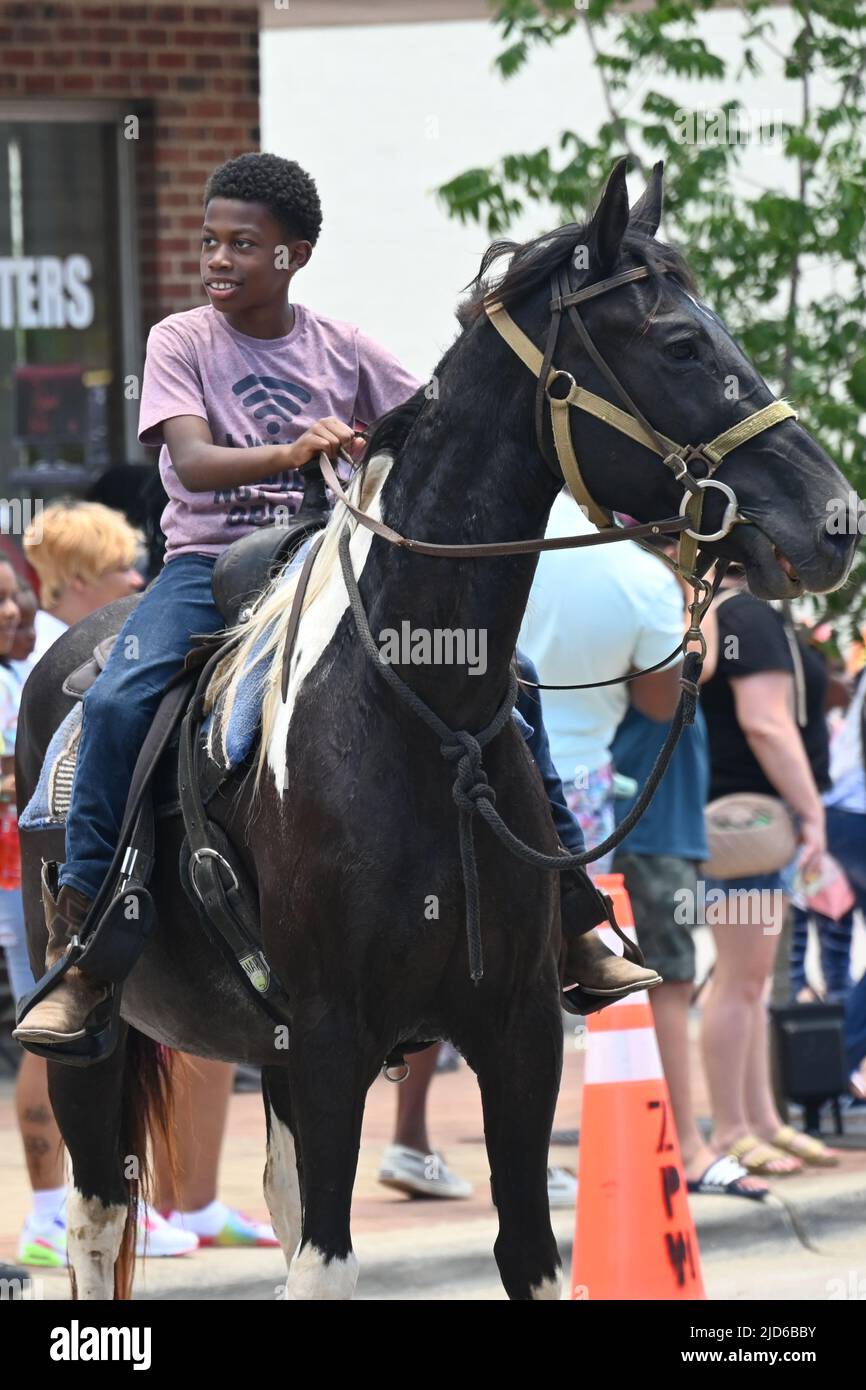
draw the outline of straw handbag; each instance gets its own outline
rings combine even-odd
[[[778,798],[758,793],[736,793],[716,799],[706,807],[706,829],[709,853],[704,872],[707,876],[724,880],[773,873],[783,868],[794,856],[798,843],[793,820],[785,804]]]

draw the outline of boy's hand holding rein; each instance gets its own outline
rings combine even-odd
[[[294,442],[245,448],[214,445],[209,423],[199,416],[176,416],[163,421],[163,435],[179,480],[191,492],[219,491],[261,481],[281,472],[300,468],[324,451],[332,459],[342,447],[354,457],[363,450],[363,445],[350,427],[332,416],[324,417],[311,426]]]
[[[298,469],[317,457],[319,453],[324,452],[333,460],[341,448],[347,451],[352,458],[357,458],[364,448],[364,440],[351,429],[332,416],[318,421],[301,435],[294,443],[285,448],[294,461],[284,466]]]

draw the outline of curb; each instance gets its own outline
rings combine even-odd
[[[866,1177],[860,1173],[824,1173],[776,1183],[772,1196],[760,1203],[726,1196],[696,1197],[691,1202],[702,1260],[707,1267],[753,1256],[832,1254],[832,1241],[866,1227]],[[440,1220],[412,1231],[403,1227],[361,1232],[354,1239],[360,1267],[356,1299],[370,1300],[491,1298],[501,1293],[493,1252],[498,1223],[492,1214],[466,1220]],[[135,1301],[273,1301],[285,1278],[285,1264],[278,1250],[239,1250],[203,1252],[179,1259],[141,1261],[136,1278]],[[551,1214],[567,1284],[571,1265],[575,1215],[569,1210],[557,1210]],[[70,1295],[65,1271],[45,1271],[43,1297],[64,1300]]]
[[[789,1189],[782,1180],[775,1183],[770,1197],[761,1202],[723,1197],[694,1198],[692,1204],[701,1252],[706,1260],[748,1247],[749,1253],[763,1252],[769,1247],[814,1250],[855,1228],[866,1229],[866,1177],[859,1173],[829,1176],[795,1179]]]

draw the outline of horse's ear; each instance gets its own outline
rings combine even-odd
[[[610,175],[600,202],[589,224],[588,240],[603,274],[613,265],[619,253],[621,242],[629,221],[629,208],[626,184],[626,159],[622,159],[615,166]]]
[[[663,181],[664,161],[658,161],[654,166],[647,186],[643,194],[632,208],[629,220],[631,228],[649,237],[655,236],[661,220],[663,205]]]

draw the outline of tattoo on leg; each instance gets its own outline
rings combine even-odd
[[[43,1157],[50,1152],[52,1147],[47,1140],[41,1137],[31,1136],[24,1136],[24,1145],[25,1153],[31,1156],[38,1157]]]
[[[52,1113],[47,1106],[40,1105],[33,1107],[28,1107],[24,1109],[23,1116],[24,1121],[36,1124],[48,1124],[52,1122],[53,1117]]]

